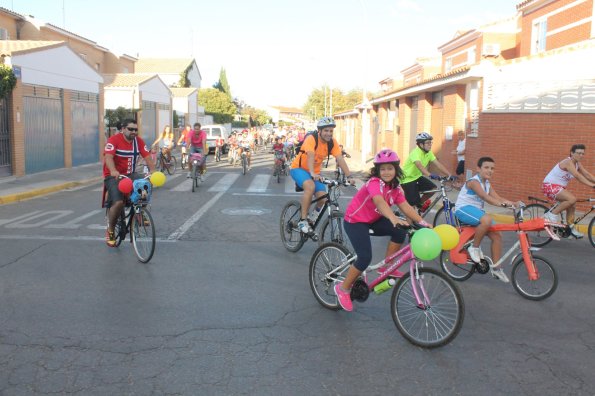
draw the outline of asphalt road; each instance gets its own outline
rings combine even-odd
[[[557,266],[560,282],[557,292],[544,302],[523,300],[510,286],[481,274],[459,284],[467,306],[463,329],[450,345],[429,351],[410,345],[397,331],[389,312],[390,292],[357,304],[354,313],[325,311],[315,300],[308,285],[308,264],[316,245],[309,241],[299,253],[287,253],[280,241],[278,225],[280,211],[285,202],[296,197],[288,180],[278,184],[270,178],[270,156],[260,155],[248,175],[223,164],[211,166],[206,180],[194,195],[186,178],[181,173],[154,194],[151,210],[157,225],[158,242],[154,258],[146,265],[137,261],[129,242],[114,250],[104,246],[104,214],[99,205],[99,184],[0,207],[0,395],[56,394],[104,395],[109,394],[197,394],[320,395],[393,394],[440,394],[595,395],[595,295],[592,291],[595,278],[595,250],[585,241],[560,241],[539,252]],[[379,260],[386,242],[380,238],[374,244]],[[514,242],[507,234],[506,246]]]

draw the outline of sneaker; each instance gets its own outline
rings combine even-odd
[[[553,223],[560,223],[560,216],[551,212],[548,212],[544,214],[544,219],[549,221]]]
[[[474,263],[479,263],[482,258],[483,258],[483,254],[480,247],[476,247],[470,246],[467,250],[472,261],[476,262]]]
[[[584,234],[580,232],[573,226],[571,226],[570,231],[570,233],[574,238],[579,239],[583,238],[584,236]]]
[[[317,209],[319,208],[314,208],[311,213],[308,215],[308,219],[311,223],[315,223],[318,218],[318,217],[320,213]]]
[[[191,178],[191,173],[190,170],[187,174],[186,178]]]
[[[110,231],[106,230],[106,244],[110,247],[116,247],[116,242],[115,233],[112,231]]]
[[[353,310],[353,306],[350,294],[350,292],[342,290],[341,287],[342,283],[339,283],[335,284],[334,289],[336,295],[340,306],[346,311],[350,312]]]
[[[307,220],[300,220],[298,223],[298,227],[300,231],[301,232],[305,234],[310,234],[312,231],[312,229],[309,224]]]
[[[509,283],[509,280],[507,276],[504,272],[502,268],[498,267],[491,267],[490,269],[490,273],[491,273],[493,277],[505,283]]]

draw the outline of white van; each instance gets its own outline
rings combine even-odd
[[[224,140],[223,150],[222,153],[224,154],[228,152],[228,147],[227,140],[228,142],[229,133],[225,125],[219,124],[215,124],[211,125],[204,125],[201,129],[205,131],[207,136],[207,141],[209,153],[214,153],[215,149],[215,140],[221,136]]]

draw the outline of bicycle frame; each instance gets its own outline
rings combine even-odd
[[[528,199],[535,202],[541,203],[547,206],[550,212],[561,204],[559,201],[555,201],[553,204],[549,201],[541,199],[531,196],[529,196]],[[572,224],[577,225],[581,221],[586,218],[589,214],[595,210],[595,205],[592,205],[591,208],[582,215],[578,217],[576,217]],[[579,199],[576,201],[577,203],[586,202],[595,202],[595,198],[587,198],[585,199]],[[559,213],[563,221],[565,218],[565,213]]]
[[[441,193],[434,197],[431,203],[427,209],[420,216],[425,217],[434,207],[441,199],[446,212],[448,206],[448,211],[450,214],[451,203],[447,196],[446,191],[445,183],[447,178],[439,178],[440,185],[441,186],[435,189],[421,192],[424,194],[432,194]],[[453,225],[455,223],[447,223]]]
[[[401,278],[407,274],[397,270],[409,261],[409,272],[415,281],[411,281],[412,290],[416,300],[417,306],[421,308],[431,305],[431,301],[424,288],[422,283],[417,282],[419,279],[419,266],[421,263],[415,258],[409,244],[387,257],[378,263],[370,266],[363,273],[364,277],[369,272],[375,270],[392,262],[385,272],[367,285],[370,292],[379,284],[390,277],[397,278]],[[357,256],[353,255],[349,255],[343,264],[327,274],[327,276],[333,275],[337,273],[342,273],[348,269],[350,265],[354,262]]]

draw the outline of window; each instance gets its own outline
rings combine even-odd
[[[125,73],[129,73],[129,71],[128,67],[123,66],[122,68],[122,72]]]
[[[95,66],[95,68],[98,72],[100,69],[100,63],[96,63]]]
[[[86,61],[87,59],[87,55],[83,53],[78,54],[80,55],[82,59]]]
[[[546,50],[546,45],[547,23],[547,18],[542,20],[534,21],[533,23],[531,40],[532,40],[531,54],[534,54],[542,52]]]
[[[449,72],[452,68],[452,58],[447,58],[445,61],[445,72]]]
[[[443,92],[441,91],[437,91],[439,92],[433,92],[432,95],[432,106],[435,107],[442,107],[443,103]]]
[[[476,63],[476,47],[473,47],[469,49],[467,55],[467,64],[471,65]]]

